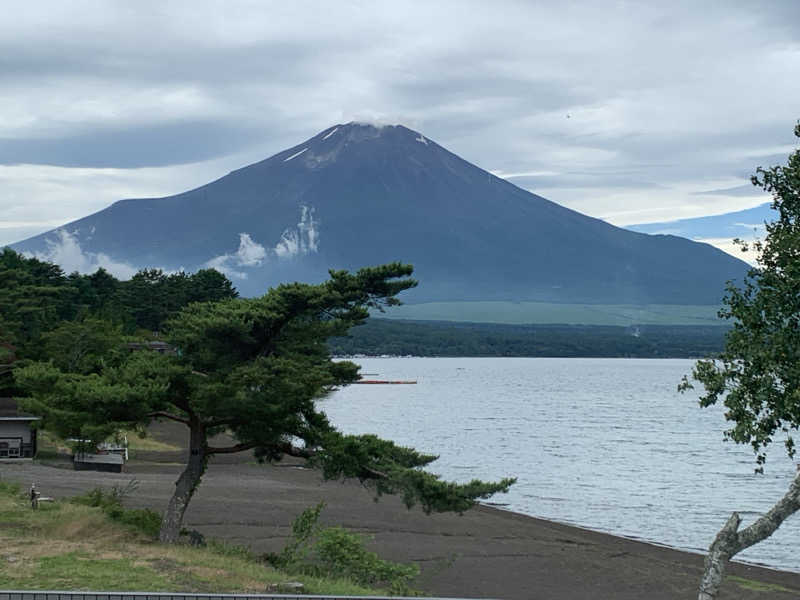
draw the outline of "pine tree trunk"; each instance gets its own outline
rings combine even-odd
[[[174,543],[178,541],[186,509],[206,469],[207,461],[207,440],[204,426],[195,418],[190,418],[190,432],[189,458],[185,469],[176,482],[176,488],[162,519],[159,540],[166,543]]]
[[[705,568],[699,589],[698,600],[716,600],[724,575],[724,571],[728,561],[736,554],[765,539],[775,532],[785,519],[800,509],[800,470],[786,495],[765,514],[744,530],[738,531],[741,520],[738,513],[733,513],[716,537],[710,548],[705,560]]]

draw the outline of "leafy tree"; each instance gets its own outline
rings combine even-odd
[[[208,460],[215,455],[253,450],[259,460],[276,460],[285,455],[306,457],[329,478],[352,477],[374,486],[377,493],[401,493],[407,505],[420,503],[426,511],[467,510],[476,500],[507,489],[514,481],[507,478],[497,483],[472,482],[465,485],[447,483],[419,469],[437,458],[370,436],[345,436],[338,432],[315,406],[315,399],[357,379],[358,365],[330,360],[327,338],[343,335],[351,327],[364,322],[370,309],[399,303],[395,295],[417,283],[409,278],[412,267],[396,263],[355,272],[332,271],[330,280],[316,286],[297,283],[278,286],[257,299],[233,299],[190,305],[168,323],[166,339],[180,351],[176,355],[136,352],[89,375],[65,372],[52,363],[41,363],[21,369],[17,377],[33,394],[26,408],[44,416],[44,425],[63,435],[102,436],[117,428],[146,425],[152,418],[165,418],[184,424],[189,430],[189,459],[163,517],[160,539],[167,542],[177,541],[186,509],[206,469]],[[237,442],[227,447],[211,447],[209,439],[220,432],[232,433]]]
[[[215,301],[238,297],[238,293],[235,289],[230,281],[225,275],[214,269],[204,269],[194,273],[190,276],[186,290],[186,303],[202,301]]]
[[[792,433],[800,428],[800,149],[789,157],[787,166],[778,166],[767,169],[758,168],[751,181],[773,195],[772,207],[778,212],[777,220],[766,225],[766,236],[763,242],[755,242],[755,248],[759,254],[758,267],[751,270],[742,288],[729,286],[721,316],[733,321],[733,328],[727,335],[725,349],[718,359],[697,361],[692,376],[705,387],[700,402],[704,408],[722,401],[727,409],[725,416],[731,425],[724,435],[733,442],[751,445],[756,456],[757,470],[762,472],[766,457],[765,451],[776,435],[784,438],[785,449],[790,457],[795,456],[795,445]],[[739,531],[741,518],[734,512],[709,548],[699,595],[700,600],[715,598],[723,578],[726,562],[737,553],[770,536],[787,517],[800,509],[800,470],[788,492],[773,508],[747,528]],[[685,377],[680,389],[692,387]],[[795,135],[800,137],[800,122],[795,129]]]
[[[49,357],[51,364],[62,371],[86,375],[93,373],[100,373],[109,361],[114,362],[114,356],[126,353],[121,327],[106,320],[88,317],[82,320],[64,321],[53,330],[42,335],[45,354]]]
[[[3,342],[13,345],[19,358],[35,355],[37,349],[37,343],[41,334],[51,329],[60,321],[73,315],[72,292],[62,271],[58,266],[32,258],[27,258],[6,247],[0,254],[0,328],[4,337]]]
[[[180,302],[173,299],[176,294],[169,294],[177,285],[169,286],[169,276],[159,269],[143,269],[138,272],[127,282],[121,287],[122,304],[127,308],[137,327],[152,331],[160,331],[162,325],[170,315],[171,310],[175,311],[181,306]]]
[[[161,330],[168,319],[175,316],[180,309],[192,302],[213,301],[237,297],[238,293],[226,277],[214,269],[201,270],[193,274],[182,272],[167,274],[159,269],[142,269],[127,282],[120,282],[118,288],[119,300],[124,311],[130,315],[135,327],[155,332]]]

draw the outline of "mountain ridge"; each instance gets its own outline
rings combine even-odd
[[[167,197],[119,200],[105,209],[54,230],[12,245],[16,250],[42,254],[52,247],[56,235],[72,235],[84,252],[139,266],[193,269],[211,265],[228,273],[246,296],[262,293],[267,287],[286,280],[321,281],[329,268],[348,268],[397,260],[413,263],[422,285],[407,298],[411,301],[495,300],[648,304],[717,304],[723,293],[725,280],[741,278],[748,265],[710,246],[671,236],[653,236],[632,232],[576,212],[523,189],[468,162],[422,134],[400,125],[375,126],[353,122],[331,126],[301,143],[186,192]]]

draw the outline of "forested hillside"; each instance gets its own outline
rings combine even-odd
[[[650,358],[707,356],[721,351],[728,326],[688,326],[654,325],[628,327],[614,326],[558,325],[515,325],[394,320],[373,318],[364,325],[353,329],[348,337],[331,339],[332,352],[339,355],[492,356],[571,357],[625,357]]]

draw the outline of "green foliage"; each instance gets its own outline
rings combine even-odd
[[[147,420],[146,415],[153,395],[163,393],[162,382],[146,380],[134,386],[135,369],[140,361],[147,361],[149,353],[138,353],[128,358],[125,368],[115,365],[105,365],[102,375],[95,373],[86,374],[63,372],[50,362],[34,363],[15,371],[16,382],[30,394],[29,398],[20,399],[21,406],[26,410],[42,417],[41,426],[65,439],[74,438],[97,443],[115,434],[118,430],[130,429]],[[118,383],[110,380],[106,375],[112,372],[128,376]]]
[[[772,206],[778,213],[777,221],[766,224],[766,238],[754,246],[760,254],[757,267],[751,270],[742,287],[729,286],[721,316],[734,322],[733,328],[728,334],[724,351],[718,360],[699,361],[692,372],[693,378],[703,385],[705,392],[701,398],[701,406],[708,406],[722,400],[727,408],[726,419],[732,424],[724,435],[737,443],[752,445],[760,471],[766,459],[765,450],[776,435],[784,438],[785,448],[790,457],[796,453],[792,432],[800,428],[800,149],[789,157],[787,165],[757,170],[752,182],[774,196]],[[692,387],[685,377],[680,389]],[[795,135],[800,137],[800,122],[795,129]]]
[[[83,319],[62,322],[52,330],[43,334],[42,339],[46,356],[50,357],[51,363],[61,371],[82,374],[99,373],[106,364],[118,362],[127,351],[124,345],[121,326],[102,319],[88,317]]]
[[[19,396],[24,392],[12,376],[13,367],[26,365],[29,361],[45,361],[52,358],[59,369],[83,373],[100,370],[100,361],[106,359],[110,347],[122,333],[131,334],[143,329],[160,330],[165,321],[189,303],[236,297],[237,292],[223,275],[213,270],[203,270],[191,275],[183,273],[166,275],[160,271],[143,270],[130,281],[120,282],[102,268],[90,275],[75,273],[66,276],[57,265],[21,255],[6,247],[0,254],[0,396]]]
[[[161,524],[161,516],[153,510],[147,509],[125,509],[122,503],[124,498],[134,492],[138,487],[138,482],[132,480],[125,488],[114,486],[108,491],[97,487],[84,494],[71,499],[72,503],[100,508],[111,519],[138,531],[153,539],[157,538]]]
[[[325,438],[321,449],[311,460],[311,464],[321,468],[326,479],[347,478],[356,478],[373,488],[378,496],[385,494],[399,494],[408,508],[420,503],[425,512],[464,511],[472,507],[477,499],[485,499],[499,492],[506,492],[517,479],[507,478],[491,483],[474,480],[466,484],[459,484],[441,481],[439,476],[419,469],[436,460],[437,456],[421,454],[411,448],[397,446],[393,442],[381,439],[374,435],[343,435],[337,432],[330,432]]]
[[[128,281],[119,283],[119,300],[137,328],[152,331],[161,331],[167,320],[175,316],[184,307],[193,302],[215,301],[237,297],[238,294],[226,277],[213,269],[202,270],[190,275],[183,272],[167,274],[158,269],[143,269]]]
[[[322,527],[319,521],[324,502],[320,503],[303,511],[292,524],[292,535],[283,551],[276,555],[268,555],[267,559],[276,566],[287,571],[316,576],[328,577],[333,576],[344,577],[358,584],[369,586],[387,586],[393,594],[401,594],[406,595],[410,593],[409,583],[420,573],[417,565],[396,563],[382,559],[375,553],[364,548],[365,538],[339,527]]]

